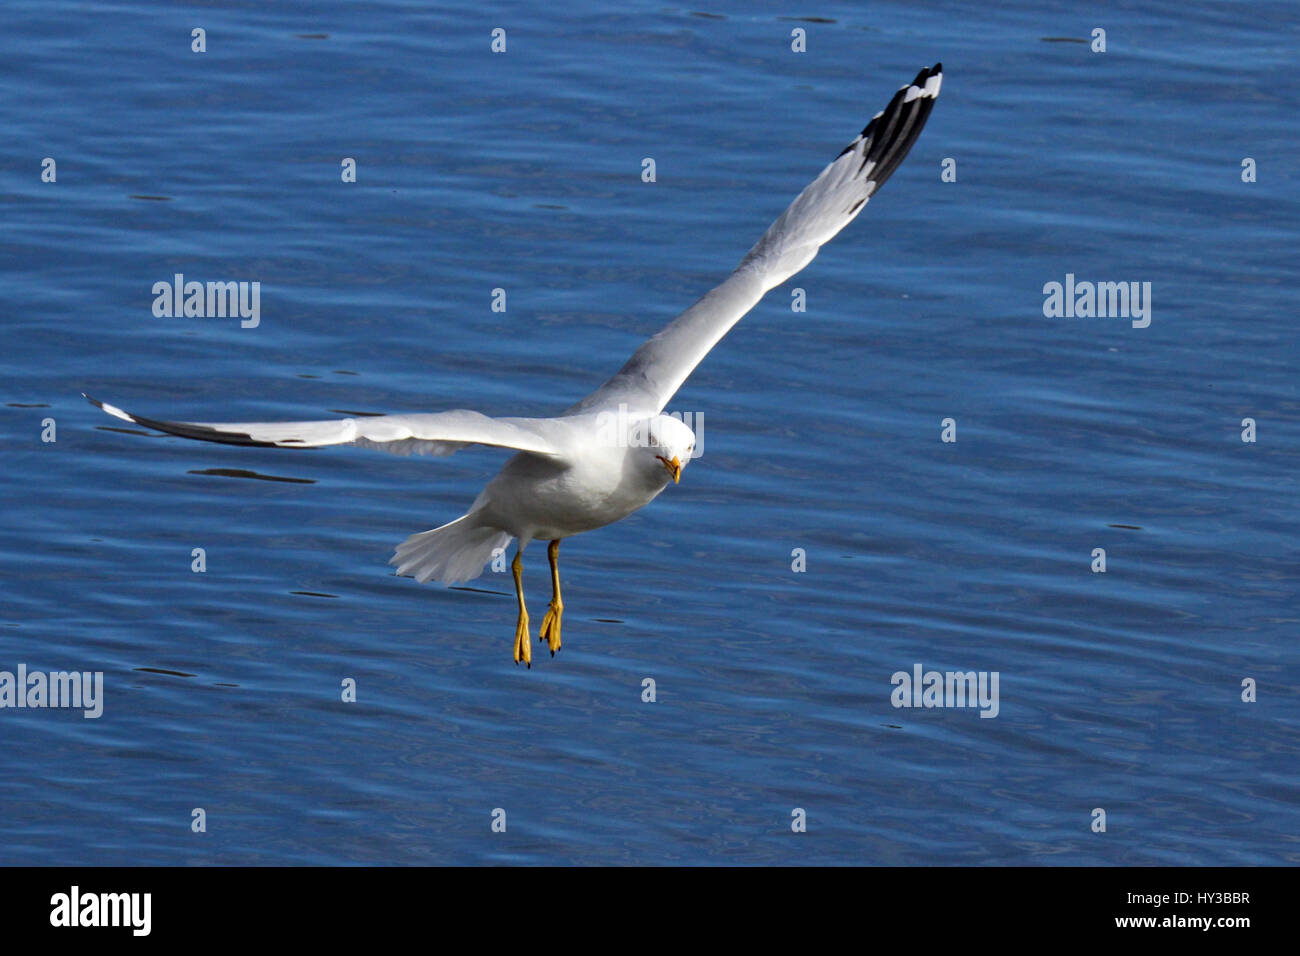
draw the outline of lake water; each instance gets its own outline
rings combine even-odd
[[[143,3],[8,3],[0,17],[0,235],[6,300],[0,374],[0,670],[103,672],[103,711],[0,709],[0,863],[1228,864],[1300,862],[1300,541],[1296,300],[1300,209],[1294,4],[1128,4],[1085,16],[1075,4],[1014,2],[991,7],[817,1],[796,21],[756,5],[593,4],[560,7],[215,3],[196,10]],[[483,448],[436,460],[345,448],[297,452],[191,443],[111,420],[84,402],[82,391],[150,417],[234,422],[467,407],[498,415],[555,413],[589,391],[649,335],[725,276],[774,217],[916,70],[942,59],[944,90],[918,146],[859,218],[792,282],[774,291],[705,361],[669,408],[703,417],[702,457],[648,509],[564,545],[565,647],[526,670],[511,663],[515,603],[508,574],[489,572],[465,589],[415,585],[386,566],[394,544],[462,514],[503,456]],[[175,276],[261,283],[260,320],[155,317],[152,286]],[[999,709],[893,707],[892,674],[923,670],[998,672]],[[1150,282],[1150,321],[1044,316],[1045,283]],[[544,547],[532,546],[525,579],[536,628],[548,593]]]

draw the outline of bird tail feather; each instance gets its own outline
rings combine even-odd
[[[398,545],[390,564],[397,565],[397,575],[414,577],[421,584],[433,579],[449,584],[471,580],[479,576],[487,562],[508,545],[512,535],[502,530],[479,523],[477,515],[472,512],[438,528],[414,534]]]

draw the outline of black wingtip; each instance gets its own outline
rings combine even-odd
[[[938,97],[942,81],[942,62],[933,67],[920,69],[914,80],[897,91],[883,111],[870,121],[859,136],[844,152],[861,147],[861,162],[857,171],[871,181],[870,195],[879,189],[898,167],[918,138]]]
[[[934,66],[930,67],[922,68],[918,73],[910,85],[921,87],[925,86],[926,81],[933,77],[942,75],[942,62],[937,62]]]
[[[277,443],[254,439],[247,433],[219,431],[207,426],[190,423],[155,420],[128,413],[119,408],[107,404],[82,393],[85,398],[93,405],[111,416],[162,432],[190,439],[223,444],[257,447],[294,447],[277,445]]]

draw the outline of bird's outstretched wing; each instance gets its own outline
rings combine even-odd
[[[564,456],[562,424],[553,420],[522,418],[493,418],[467,409],[439,413],[386,415],[303,422],[197,423],[161,421],[134,415],[84,395],[93,404],[113,417],[186,438],[244,446],[303,448],[348,444],[376,448],[401,455],[417,454],[448,455],[471,444],[508,448],[545,456]]]
[[[572,415],[617,407],[621,403],[638,412],[661,412],[690,373],[721,338],[773,288],[803,269],[824,245],[856,217],[866,203],[897,168],[917,139],[941,90],[942,64],[920,71],[914,80],[900,89],[885,108],[792,203],[749,252],[730,276],[638,349],[620,371],[566,413]]]

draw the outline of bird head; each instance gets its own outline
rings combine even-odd
[[[634,430],[634,435],[641,440],[637,443],[643,446],[643,456],[647,469],[659,468],[661,475],[666,474],[675,483],[679,482],[683,469],[695,452],[696,437],[691,428],[675,417],[661,414],[642,423],[644,427]]]

